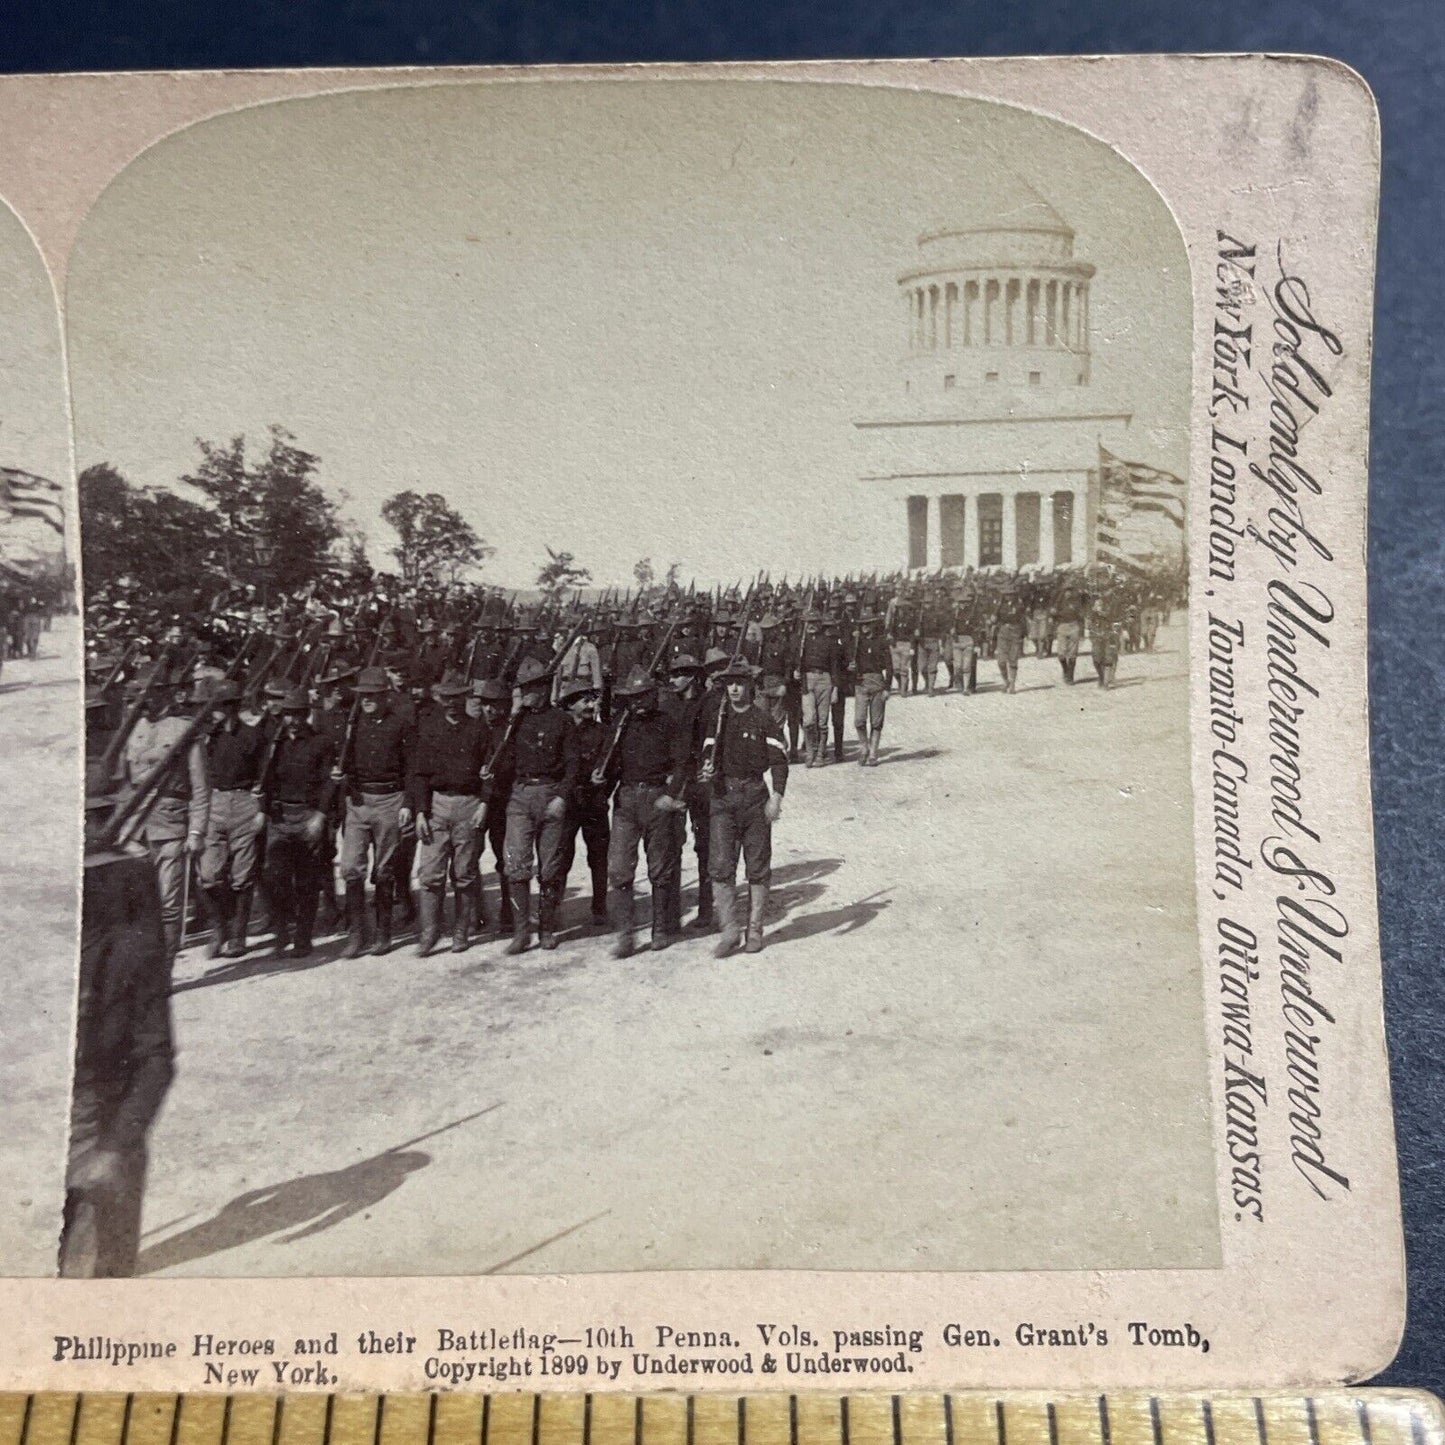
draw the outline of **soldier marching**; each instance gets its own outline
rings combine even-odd
[[[567,883],[582,852],[590,932],[612,930],[620,957],[635,946],[638,865],[650,882],[652,948],[721,929],[721,952],[761,948],[772,828],[780,815],[789,764],[879,766],[890,699],[1013,694],[1023,657],[1058,660],[1060,684],[1074,685],[1081,655],[1107,690],[1129,652],[1153,649],[1162,619],[1183,600],[1182,568],[1133,573],[1099,565],[1051,572],[997,570],[752,582],[709,591],[678,586],[524,599],[487,587],[407,585],[385,575],[362,586],[334,577],[261,609],[251,595],[216,597],[208,607],[99,590],[87,609],[89,778],[96,789],[124,798],[199,717],[183,766],[172,768],[139,833],[155,870],[167,956],[191,933],[204,933],[211,957],[242,958],[265,913],[274,952],[309,953],[317,932],[342,924],[344,957],[388,953],[415,914],[417,953],[434,953],[449,922],[453,951],[495,936],[511,954],[557,946]],[[683,929],[682,859],[690,836],[698,879],[694,916]],[[740,862],[750,890],[743,906],[735,893]],[[999,682],[980,681],[980,664],[993,662]]]

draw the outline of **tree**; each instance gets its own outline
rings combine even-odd
[[[537,585],[547,596],[549,601],[556,602],[568,591],[586,584],[591,580],[590,570],[576,564],[575,555],[567,551],[558,552],[547,546],[546,550],[550,560],[541,567],[537,576]]]
[[[647,557],[638,561],[633,568],[633,576],[640,589],[650,588],[655,582],[655,570],[651,558]]]
[[[222,553],[224,573],[231,582],[251,582],[268,589],[293,592],[315,581],[329,569],[331,547],[342,534],[336,505],[314,479],[320,458],[296,446],[294,436],[278,425],[269,428],[270,444],[264,457],[254,465],[247,462],[245,436],[237,435],[222,447],[197,438],[202,457],[200,465],[180,480],[204,493],[225,524]]]
[[[99,596],[127,577],[142,591],[152,595],[171,594],[193,587],[206,591],[221,587],[225,580],[226,523],[215,511],[168,490],[133,486],[111,463],[99,463],[86,468],[78,478],[81,529],[81,554],[86,591]]]
[[[455,583],[493,554],[495,549],[486,543],[441,494],[405,490],[390,497],[381,508],[382,518],[398,532],[399,544],[391,550],[402,569],[403,580],[414,585],[422,581]]]
[[[670,590],[678,587],[682,563],[674,560],[668,567],[665,579],[666,585]]]

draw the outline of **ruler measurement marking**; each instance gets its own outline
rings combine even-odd
[[[790,1445],[798,1445],[798,1400],[796,1394],[789,1394],[789,1433]]]
[[[1098,1398],[1098,1409],[1101,1445],[1112,1445],[1112,1430],[1107,1397],[1101,1394]]]
[[[1048,1430],[1049,1445],[1059,1445],[1059,1440],[1056,1407],[1052,1400],[1047,1403],[1046,1410]]]
[[[584,1394],[582,1435],[583,1445],[590,1445],[591,1439],[592,1415],[592,1407],[593,1397],[590,1391]]]
[[[995,1421],[998,1445],[1007,1445],[1006,1434],[1006,1414],[1003,1401],[1000,1399],[995,1401]]]
[[[746,1396],[739,1396],[737,1403],[737,1415],[738,1445],[746,1445]]]
[[[1151,1395],[1149,1399],[1149,1407],[1153,1445],[1163,1445],[1159,1403],[1158,1398]]]
[[[1355,1402],[1356,1413],[1363,1445],[1373,1445],[1372,1427],[1369,1414],[1367,1401],[1359,1397]]]
[[[1306,1396],[1304,1403],[1310,1445],[1321,1445],[1318,1421],[1314,1400],[1312,1396]]]
[[[1262,1398],[1257,1396],[1254,1399],[1254,1410],[1257,1429],[1261,1445],[1268,1445],[1268,1433]]]
[[[1205,1434],[1206,1445],[1216,1445],[1212,1406],[1210,1400],[1206,1399],[1202,1401],[1202,1412]]]
[[[74,1400],[69,1429],[69,1445],[77,1445],[82,1407],[86,1396],[78,1392]]]

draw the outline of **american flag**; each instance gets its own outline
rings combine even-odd
[[[1101,447],[1099,471],[1100,483],[1096,543],[1100,559],[1128,568],[1139,568],[1156,557],[1182,551],[1185,524],[1187,484],[1179,477],[1158,469],[1121,459]]]
[[[61,498],[62,489],[59,483],[16,468],[0,467],[0,518],[7,519],[37,519],[60,534],[64,534],[64,511]]]

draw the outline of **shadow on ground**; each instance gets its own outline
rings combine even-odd
[[[276,1234],[278,1243],[292,1243],[323,1232],[378,1204],[402,1185],[409,1176],[432,1163],[432,1156],[411,1146],[490,1113],[502,1105],[495,1104],[340,1170],[307,1175],[244,1193],[225,1205],[214,1217],[142,1249],[137,1266],[137,1275],[155,1274]]]

